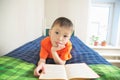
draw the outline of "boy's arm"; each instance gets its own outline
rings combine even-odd
[[[65,45],[60,45],[56,47],[54,47],[52,46],[51,50],[53,58],[56,64],[60,64],[63,65],[67,62],[65,61],[64,61],[58,56],[57,51],[57,50],[61,50],[61,49],[65,48]]]
[[[46,60],[41,58],[38,62],[38,66],[40,64],[45,64]]]
[[[56,64],[60,64],[63,65],[67,62],[65,61],[63,61],[58,55],[56,51],[52,52],[52,55],[54,60]]]
[[[45,69],[44,65],[46,60],[44,59],[40,59],[38,63],[38,66],[35,68],[34,73],[35,76],[40,76],[41,73],[45,73]]]

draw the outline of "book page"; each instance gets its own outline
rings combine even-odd
[[[41,74],[39,78],[39,80],[42,80],[40,79],[44,80],[43,79],[47,80],[51,80],[50,79],[52,80],[55,79],[55,80],[59,79],[66,80],[67,77],[64,65],[60,65],[54,64],[56,65],[51,64],[53,65],[49,64],[46,64],[45,67],[46,71],[45,74]]]
[[[67,75],[69,79],[76,78],[89,79],[98,78],[99,77],[89,66],[84,63],[81,63],[77,64],[68,64],[66,65],[66,69]]]

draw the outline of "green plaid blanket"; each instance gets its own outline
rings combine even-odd
[[[19,59],[14,58],[5,56],[1,56],[3,57],[0,57],[0,80],[38,80],[38,78],[34,77],[33,72],[33,71],[35,67],[36,66],[32,64],[21,60]]]
[[[120,68],[117,67],[112,65],[111,65],[98,64],[94,65],[88,65],[101,77],[95,80],[120,80]]]
[[[26,62],[22,60],[10,57],[5,56],[1,56],[3,57],[0,57],[0,80],[38,80],[37,76],[36,78],[35,76],[34,78],[33,71],[35,67],[35,65],[31,63]],[[95,80],[120,80],[120,68],[117,67],[112,65],[98,64],[94,65],[96,64],[92,65],[88,65],[101,77]]]

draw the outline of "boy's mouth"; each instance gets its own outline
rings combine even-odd
[[[62,43],[60,42],[56,42],[57,45],[61,44],[62,46]]]
[[[59,42],[55,42],[56,47],[59,47],[57,46],[61,45],[63,44]]]

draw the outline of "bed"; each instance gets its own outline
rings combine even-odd
[[[5,55],[0,57],[0,80],[38,80],[38,78],[34,76],[33,75],[33,71],[36,66],[37,63],[39,59],[39,53],[41,45],[40,46],[40,41],[46,37],[47,36],[40,36],[40,37],[34,40],[29,42],[14,50]],[[111,64],[107,61],[95,51],[87,46],[87,45],[82,42],[78,37],[74,36],[72,36],[71,39],[70,39],[73,45],[72,45],[73,47],[71,51],[72,57],[72,59],[71,59],[66,62],[66,64],[77,63],[84,63],[88,64],[88,66],[92,68],[92,69],[101,77],[95,80],[120,80],[120,68],[117,67]],[[47,62],[49,65],[49,60]]]

